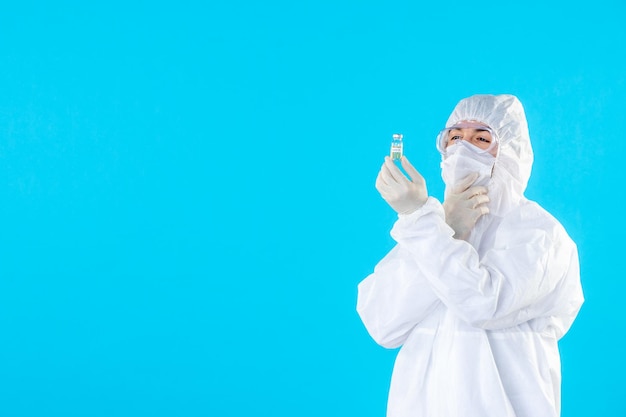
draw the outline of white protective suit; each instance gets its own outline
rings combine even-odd
[[[522,196],[530,175],[533,157],[525,115],[519,99],[510,95],[478,95],[462,100],[451,115],[446,126],[465,120],[480,121],[490,126],[500,139],[500,147],[488,188],[490,213],[480,218],[466,241],[453,239],[454,232],[446,223],[441,203],[431,196],[417,212],[399,216],[391,232],[397,244],[376,266],[373,273],[359,284],[357,310],[369,333],[378,344],[388,348],[401,347],[395,363],[389,394],[387,416],[392,417],[553,417],[560,415],[560,360],[557,342],[569,329],[583,302],[576,246],[558,221],[538,205]]]

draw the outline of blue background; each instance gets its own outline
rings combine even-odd
[[[396,216],[375,191],[374,181],[394,132],[405,134],[405,152],[427,179],[432,196],[443,195],[434,137],[459,99],[477,93],[512,93],[525,105],[536,157],[527,195],[556,215],[579,246],[586,303],[573,327],[561,342],[563,369],[563,416],[626,416],[623,375],[626,371],[624,348],[624,141],[626,93],[626,4],[622,1],[505,3],[497,1],[423,3],[412,1],[239,1],[196,2],[14,2],[0,13],[0,415],[4,417],[41,416],[383,416],[395,351],[382,349],[369,338],[355,311],[356,287],[394,243],[388,233]]]

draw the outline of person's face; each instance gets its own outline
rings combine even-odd
[[[481,149],[486,150],[490,148],[489,153],[496,157],[497,150],[497,146],[492,147],[492,143],[494,140],[491,133],[487,128],[483,129],[479,127],[475,128],[459,128],[451,129],[448,133],[448,137],[446,145],[446,148],[460,140],[464,140]]]

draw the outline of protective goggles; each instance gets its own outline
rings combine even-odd
[[[489,127],[481,123],[476,122],[462,121],[440,131],[437,137],[437,148],[442,155],[446,155],[446,149],[457,141],[464,140],[475,147],[476,152],[481,153],[494,153],[494,149],[498,146],[499,140],[494,131]],[[476,132],[465,137],[461,129],[475,129]],[[488,132],[489,135],[481,136],[481,132]]]

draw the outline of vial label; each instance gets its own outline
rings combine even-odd
[[[403,155],[403,135],[401,134],[393,134],[392,138],[390,155],[393,161],[394,160],[400,160]]]

